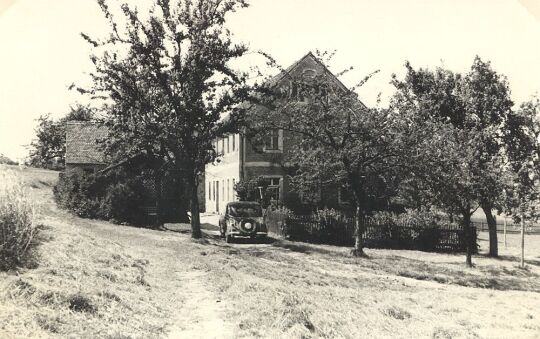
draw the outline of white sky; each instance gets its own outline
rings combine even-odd
[[[377,69],[382,71],[357,92],[367,105],[373,105],[380,91],[384,99],[391,94],[390,77],[392,73],[403,74],[405,60],[409,60],[414,67],[430,67],[443,66],[458,72],[467,72],[476,53],[486,60],[491,60],[494,68],[508,77],[514,101],[518,104],[540,90],[540,1],[536,0],[313,0],[252,0],[250,8],[241,11],[230,18],[229,26],[238,39],[249,44],[254,50],[262,49],[271,54],[285,67],[314,49],[339,50],[334,60],[336,72],[348,66],[354,66],[356,70],[343,79],[346,85],[352,85],[367,74]],[[55,117],[60,117],[69,111],[69,105],[85,99],[67,89],[72,82],[80,83],[91,69],[89,46],[79,37],[81,31],[94,35],[104,33],[105,25],[101,14],[94,0],[0,0],[0,152],[15,159],[27,155],[24,145],[29,144],[33,137],[36,120],[41,114],[50,113]]]

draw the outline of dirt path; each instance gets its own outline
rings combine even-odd
[[[233,338],[233,326],[224,320],[226,316],[225,311],[220,299],[216,298],[214,294],[206,289],[204,285],[206,273],[202,272],[187,271],[185,272],[176,272],[184,287],[186,294],[186,300],[179,311],[178,320],[175,325],[173,325],[169,334],[169,338],[173,339],[188,338],[192,339],[203,338],[221,339],[222,338]]]

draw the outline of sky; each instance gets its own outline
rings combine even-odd
[[[270,54],[285,68],[312,50],[337,50],[330,70],[337,72],[351,66],[355,68],[342,79],[347,86],[353,86],[366,75],[376,70],[381,71],[357,91],[361,100],[369,106],[375,105],[380,92],[383,104],[393,91],[390,81],[392,74],[403,75],[405,61],[409,60],[414,67],[443,67],[463,73],[468,71],[475,55],[490,61],[496,71],[507,76],[515,104],[522,103],[540,90],[540,0],[251,0],[251,6],[230,16],[227,24],[237,40],[248,44],[252,50],[262,50]],[[68,90],[69,84],[84,84],[93,68],[89,58],[91,47],[79,37],[81,32],[100,37],[108,31],[105,22],[95,0],[0,0],[0,152],[16,160],[27,155],[38,116],[49,113],[56,119],[66,114],[75,102],[86,103],[87,99],[76,92]]]

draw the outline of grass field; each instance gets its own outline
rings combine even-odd
[[[175,231],[161,231],[113,225],[106,222],[80,219],[55,208],[50,190],[57,177],[55,172],[27,169],[22,172],[41,206],[43,227],[39,266],[0,274],[0,338],[53,337],[96,338],[345,338],[539,338],[540,331],[540,235],[527,236],[527,268],[518,268],[519,235],[508,235],[507,249],[500,243],[501,259],[485,258],[487,234],[480,233],[481,253],[472,259],[477,266],[471,269],[464,267],[464,256],[418,252],[366,249],[369,258],[351,258],[347,248],[291,242],[282,240],[256,244],[245,242],[227,244],[210,231],[203,240],[193,242],[182,226]]]

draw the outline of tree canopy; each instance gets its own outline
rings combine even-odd
[[[126,3],[121,6],[122,15],[116,17],[105,0],[100,0],[99,4],[104,15],[109,20],[110,34],[106,39],[98,40],[83,34],[84,38],[95,47],[96,54],[91,57],[96,69],[92,74],[93,88],[82,90],[97,99],[105,99],[107,103],[105,122],[110,132],[107,149],[116,161],[143,155],[162,164],[158,170],[168,167],[186,183],[190,193],[192,236],[196,238],[201,237],[197,191],[200,176],[206,165],[218,156],[212,146],[213,140],[234,129],[234,119],[221,120],[222,114],[233,111],[237,105],[245,100],[250,88],[247,84],[248,74],[232,67],[232,61],[242,57],[248,50],[245,45],[233,42],[231,34],[224,25],[228,15],[248,5],[245,0],[180,0],[176,1],[156,0],[148,13],[141,13]]]
[[[468,150],[468,155],[462,155],[462,167],[468,169],[466,173],[454,173],[457,177],[470,178],[470,186],[466,195],[468,203],[460,207],[458,212],[467,220],[478,207],[482,208],[486,216],[490,231],[490,255],[498,256],[496,222],[492,212],[500,204],[504,190],[504,154],[506,145],[503,136],[508,126],[508,118],[512,110],[513,103],[510,97],[510,91],[506,78],[493,70],[489,62],[484,62],[477,56],[473,61],[470,71],[464,76],[439,67],[435,70],[423,69],[416,70],[408,63],[406,64],[407,72],[403,80],[398,80],[394,75],[393,82],[397,90],[391,105],[398,110],[414,110],[419,117],[443,124],[454,130],[451,140],[464,150]],[[443,186],[430,188],[439,191],[447,188]],[[435,173],[427,167],[425,173]],[[442,156],[451,157],[451,153]]]
[[[382,109],[370,109],[361,103],[354,92],[346,88],[326,70],[324,55],[319,53],[318,59],[322,68],[320,72],[309,77],[286,74],[287,80],[293,90],[279,85],[270,85],[275,94],[262,108],[251,110],[249,116],[252,127],[258,129],[263,137],[265,132],[281,128],[288,137],[289,147],[285,150],[288,167],[293,170],[291,176],[296,188],[300,190],[316,186],[332,184],[342,186],[350,192],[357,217],[356,243],[354,251],[354,255],[363,255],[362,228],[361,222],[371,209],[370,201],[380,196],[385,196],[392,187],[396,177],[402,173],[399,169],[406,167],[407,159],[416,142],[414,137],[419,135],[413,131],[415,125],[404,115],[398,115]],[[368,75],[359,85],[368,80]]]

